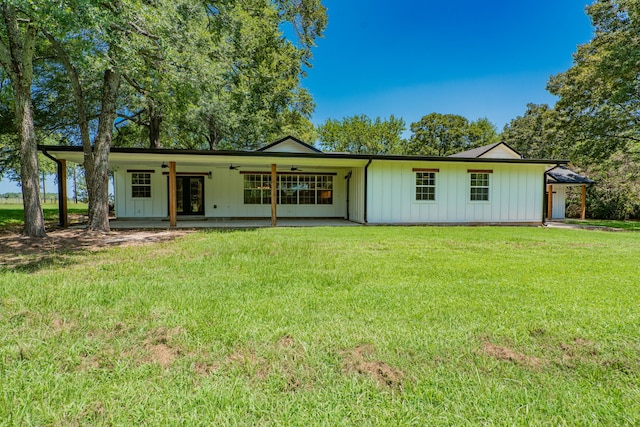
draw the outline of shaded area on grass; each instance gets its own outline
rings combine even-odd
[[[17,270],[25,272],[34,272],[44,267],[68,265],[73,262],[75,257],[98,250],[112,247],[136,245],[154,243],[171,240],[188,234],[191,230],[182,229],[178,230],[138,230],[112,231],[108,233],[93,233],[80,229],[59,229],[48,232],[47,237],[40,239],[34,239],[14,233],[8,233],[0,234],[0,270]]]

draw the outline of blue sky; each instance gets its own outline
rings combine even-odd
[[[365,114],[371,117],[388,117],[392,114],[405,120],[408,126],[430,112],[459,114],[474,120],[485,116],[501,130],[511,119],[523,114],[528,102],[553,104],[556,100],[545,89],[548,77],[569,68],[577,45],[591,40],[592,29],[584,8],[591,1],[579,0],[491,1],[460,1],[402,0],[394,2],[375,0],[325,0],[329,17],[325,38],[320,40],[314,52],[313,65],[303,85],[311,91],[317,104],[313,122],[320,125],[328,118],[340,119],[346,116]]]
[[[372,118],[394,115],[404,119],[408,127],[430,112],[460,114],[471,120],[486,117],[501,130],[506,123],[525,112],[527,102],[554,104],[555,100],[545,89],[548,77],[569,68],[577,45],[588,42],[592,35],[592,28],[583,8],[592,1],[580,0],[493,1],[463,0],[398,0],[394,2],[375,0],[324,0],[329,17],[325,36],[314,50],[313,64],[303,84],[313,95],[317,106],[311,121],[321,125],[327,118],[340,119],[347,116],[365,114]],[[19,190],[17,186],[5,180],[0,181],[0,193]]]

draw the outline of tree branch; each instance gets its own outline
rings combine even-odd
[[[161,38],[159,37],[154,35],[145,30],[140,27],[135,23],[131,21],[127,23],[135,29],[137,33],[153,40],[158,40]]]
[[[73,92],[77,107],[78,123],[81,133],[82,144],[85,150],[89,150],[91,146],[89,127],[83,89],[80,80],[78,72],[72,62],[71,58],[59,41],[50,33],[43,30],[43,32],[54,48],[66,71],[73,88]]]
[[[134,123],[140,126],[143,126],[149,128],[151,124],[142,120],[141,121],[141,116],[146,110],[143,109],[131,116],[128,116],[124,114],[120,113],[117,114],[117,117],[124,119],[123,121],[129,121]]]
[[[141,94],[146,96],[149,92],[139,85],[136,81],[125,74],[121,75],[127,83]]]

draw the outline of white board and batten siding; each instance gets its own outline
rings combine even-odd
[[[114,172],[115,210],[116,217],[121,218],[155,218],[168,216],[167,179],[162,173],[163,169],[144,168],[145,171],[151,171],[150,176],[151,181],[150,185],[151,197],[147,198],[136,198],[132,197],[132,173],[124,169],[120,169]]]
[[[497,158],[506,159],[520,159],[521,155],[503,144],[500,144],[495,147],[480,156],[480,158],[488,158],[488,159],[492,158],[497,159]]]
[[[364,223],[364,191],[365,187],[364,182],[364,167],[351,168],[351,178],[348,180],[349,184],[349,216],[349,220],[360,223]]]
[[[542,223],[544,191],[544,165],[532,164],[445,162],[387,162],[374,160],[368,169],[368,177],[367,222],[372,224],[450,223]],[[416,173],[413,168],[437,169],[435,201],[416,201]],[[489,201],[470,201],[470,170],[490,170]]]

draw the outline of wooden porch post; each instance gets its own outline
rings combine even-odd
[[[171,228],[177,226],[177,210],[176,187],[176,162],[170,160],[169,165],[169,219]]]
[[[581,215],[581,220],[585,220],[586,216],[586,185],[583,184],[582,186]]]
[[[67,192],[67,171],[66,160],[60,159],[59,167],[60,167],[58,178],[60,187],[59,198],[59,216],[60,216],[59,220],[60,224],[63,228],[67,228],[69,225],[68,215]]]
[[[271,168],[271,226],[275,227],[277,224],[277,165],[272,163]]]
[[[552,219],[552,207],[553,201],[552,203],[553,195],[553,186],[554,185],[550,184],[547,187],[547,219],[550,220]]]

